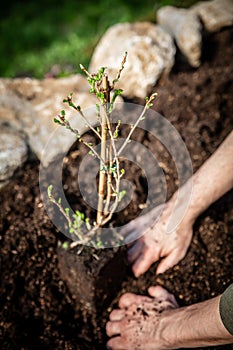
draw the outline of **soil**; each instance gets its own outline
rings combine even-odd
[[[32,157],[24,166],[1,194],[0,203],[1,211],[0,224],[1,276],[0,295],[0,347],[5,350],[21,349],[28,350],[45,349],[80,350],[105,349],[106,336],[104,328],[109,312],[117,303],[118,296],[127,291],[145,294],[149,285],[160,284],[176,295],[180,305],[186,305],[204,300],[219,294],[233,281],[233,224],[232,191],[226,194],[199,217],[194,226],[194,237],[187,255],[180,263],[159,276],[155,276],[156,264],[145,274],[138,279],[134,278],[125,258],[125,247],[120,252],[122,259],[116,259],[116,272],[111,264],[106,270],[108,274],[105,281],[102,276],[96,284],[95,322],[84,312],[75,292],[67,283],[67,278],[62,271],[59,244],[67,239],[54,227],[43,208],[38,185],[38,173],[39,161]],[[204,37],[202,66],[193,70],[182,62],[176,64],[169,78],[162,78],[155,90],[159,93],[155,109],[169,120],[176,128],[185,142],[191,157],[194,171],[213,153],[232,129],[233,91],[233,54],[232,50],[233,28]],[[150,148],[163,165],[166,178],[168,199],[177,188],[177,174],[168,151],[139,128],[135,134],[134,139]],[[146,202],[147,186],[144,174],[133,163],[128,177],[136,189],[131,204],[117,216],[124,221],[129,221],[140,213],[139,204]],[[78,152],[72,148],[65,163],[63,176],[68,185],[67,196],[77,209],[92,211],[81,205],[81,199],[76,187],[77,166],[86,151],[79,145]],[[85,247],[80,258],[84,260],[91,270],[98,266],[96,259],[91,255],[89,249]],[[82,287],[84,296],[89,298],[88,282],[84,278]],[[115,259],[115,252],[111,249],[106,249],[97,254],[106,254]],[[233,345],[209,348],[212,349],[233,349]],[[101,297],[104,292],[108,296],[104,303]]]

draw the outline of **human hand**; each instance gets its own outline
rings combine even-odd
[[[113,310],[110,315],[110,320],[106,326],[107,336],[112,337],[107,344],[107,348],[112,350],[123,349],[128,350],[143,349],[145,345],[148,350],[165,349],[169,349],[166,344],[161,333],[161,326],[160,328],[161,317],[164,311],[178,308],[178,305],[173,295],[160,286],[158,286],[149,288],[149,294],[154,298],[136,295],[131,293],[127,293],[122,296],[119,301],[119,309]]]
[[[167,227],[172,211],[174,208],[174,204],[172,200],[163,207],[157,207],[145,215],[139,217],[128,224],[122,229],[121,233],[125,238],[126,243],[128,243],[128,259],[132,266],[133,273],[137,277],[147,271],[152,264],[162,259],[157,268],[156,272],[157,274],[162,273],[179,262],[185,255],[191,242],[193,231],[192,227],[194,219],[187,215],[182,220],[174,229],[167,233]]]

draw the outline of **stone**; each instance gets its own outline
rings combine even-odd
[[[225,27],[233,25],[233,0],[214,0],[212,1],[203,1],[198,3],[191,7],[192,12],[196,13],[201,19],[207,31],[212,32],[216,32]]]
[[[175,40],[179,48],[182,53],[186,58],[191,66],[196,67],[200,66],[201,61],[201,52],[202,38],[201,31],[202,27],[198,15],[192,11],[185,9],[178,8],[171,6],[165,6],[157,11],[157,21]]]
[[[0,139],[0,189],[4,187],[9,181],[12,177],[16,170],[21,167],[27,158],[28,152],[28,148],[23,135],[12,129],[7,127],[1,126]]]
[[[175,46],[170,35],[164,31],[161,27],[148,22],[139,22],[135,23],[127,23],[117,24],[109,28],[104,35],[95,49],[90,63],[89,70],[92,73],[101,67],[107,67],[107,71],[112,80],[115,78],[118,68],[121,64],[125,52],[127,51],[128,54],[126,63],[120,79],[119,86],[124,90],[123,95],[129,98],[145,98],[162,74],[168,74],[172,68],[174,63],[175,50]]]
[[[15,129],[23,132],[27,135],[29,146],[45,166],[46,166],[60,154],[66,153],[76,139],[75,135],[61,126],[55,124],[53,120],[63,109],[67,111],[67,117],[73,126],[78,129],[81,134],[85,132],[88,128],[86,124],[76,112],[63,103],[63,99],[71,92],[73,92],[74,101],[81,106],[89,121],[93,125],[97,123],[96,108],[97,98],[89,93],[90,86],[84,76],[80,75],[76,75],[67,78],[38,80],[26,78],[22,79],[0,79],[0,125],[5,124],[9,125]]]

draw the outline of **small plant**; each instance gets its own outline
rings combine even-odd
[[[117,147],[117,142],[122,121],[118,120],[117,124],[112,124],[111,116],[116,98],[122,94],[123,90],[114,88],[116,84],[119,80],[127,57],[127,53],[125,53],[123,60],[114,80],[110,83],[106,72],[106,68],[102,67],[96,74],[91,74],[80,64],[81,70],[86,74],[88,82],[90,85],[90,93],[95,95],[99,101],[96,105],[96,113],[99,126],[93,127],[89,122],[83,111],[81,106],[75,103],[71,92],[63,101],[76,111],[85,122],[89,129],[97,136],[100,141],[100,153],[97,152],[91,143],[85,141],[77,129],[74,129],[66,117],[66,113],[63,109],[58,116],[53,121],[66,128],[76,135],[77,139],[85,145],[89,150],[89,155],[99,159],[98,199],[98,203],[96,221],[90,224],[90,219],[85,217],[84,213],[77,211],[71,217],[68,208],[63,208],[61,199],[56,200],[52,192],[52,186],[48,186],[48,195],[51,202],[55,203],[67,220],[70,234],[74,235],[76,240],[75,244],[85,244],[90,241],[94,246],[98,246],[102,242],[98,239],[94,239],[95,235],[99,235],[102,227],[106,225],[112,218],[113,214],[116,210],[119,203],[125,194],[125,191],[120,191],[120,186],[121,180],[125,173],[125,169],[121,167],[121,155],[124,149],[129,142],[133,133],[141,121],[145,118],[146,110],[152,107],[152,102],[157,94],[155,93],[146,98],[145,105],[141,113],[131,128],[126,138],[120,148]]]

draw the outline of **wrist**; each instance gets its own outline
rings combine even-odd
[[[178,191],[174,193],[174,194],[171,198],[167,203],[167,205],[166,209],[169,214],[171,218],[171,222],[174,222],[174,226],[180,225],[178,226],[181,227],[181,226],[185,228],[192,227],[197,218],[199,214],[198,209],[192,202],[192,198],[188,195],[186,194],[186,190],[185,188],[181,188],[178,194]]]
[[[205,201],[203,197],[197,192],[198,186],[197,187],[195,176],[191,178],[175,192],[169,201],[168,204],[172,210],[176,212],[175,216],[179,217],[179,221],[187,225],[193,225],[199,215],[204,211],[205,207]]]
[[[232,343],[233,337],[226,329],[222,323],[219,311],[219,303],[220,297],[215,297],[217,298],[210,299],[200,303],[172,310],[166,311],[162,314],[162,318],[160,324],[160,334],[163,341],[164,349],[168,350],[170,349],[189,348],[228,344]]]

